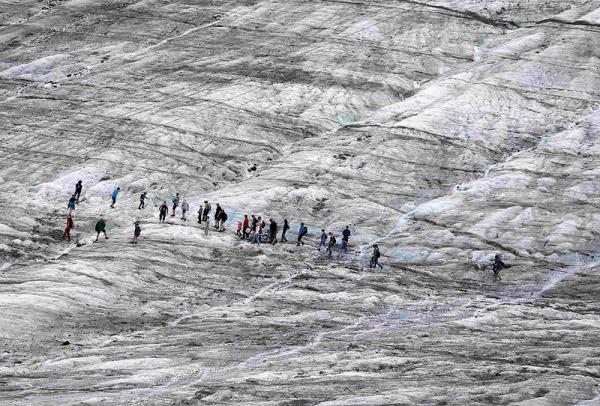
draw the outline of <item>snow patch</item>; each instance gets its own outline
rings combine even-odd
[[[62,197],[70,195],[75,192],[75,185],[79,179],[83,181],[83,195],[88,191],[94,190],[94,186],[98,184],[103,178],[109,175],[108,171],[90,167],[85,168],[81,168],[69,170],[50,182],[43,183],[33,188],[34,191],[46,196],[55,197]]]
[[[425,203],[418,206],[414,209],[407,213],[407,218],[414,218],[431,216],[440,214],[447,211],[451,210],[459,206],[463,199],[459,196],[448,196],[446,197],[442,197]]]
[[[7,79],[18,79],[44,82],[66,80],[68,72],[66,72],[64,68],[69,65],[71,57],[65,54],[58,54],[41,58],[28,63],[12,67],[0,72],[0,78]]]

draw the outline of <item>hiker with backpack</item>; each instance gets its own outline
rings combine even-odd
[[[496,254],[494,258],[494,263],[492,267],[493,274],[494,278],[494,282],[495,281],[503,280],[502,279],[499,274],[502,269],[511,267],[503,262],[498,254]]]
[[[321,247],[326,247],[327,243],[327,240],[328,236],[324,229],[321,229],[320,241],[319,242],[318,251],[321,251]]]
[[[215,211],[214,219],[215,221],[215,228],[218,229],[219,229],[220,223],[219,225],[220,217],[221,213],[223,210],[219,203],[217,203]]]
[[[248,238],[249,230],[249,222],[248,215],[244,215],[244,217],[242,225],[242,239],[244,239]]]
[[[71,237],[70,233],[71,231],[74,227],[74,223],[72,219],[72,215],[68,213],[66,223],[66,227],[64,231],[63,236],[65,238],[69,241],[71,241]]]
[[[259,217],[254,220],[256,220],[256,224],[254,232],[254,237],[252,242],[258,244],[256,245],[260,246],[260,237],[262,233],[263,229],[262,225],[263,223],[261,218],[259,215]]]
[[[299,228],[298,233],[297,242],[297,246],[304,245],[304,243],[302,240],[302,239],[306,234],[307,236],[308,230],[306,226],[305,226],[303,222],[302,222]]]
[[[75,191],[74,195],[76,196],[76,203],[79,204],[80,197],[82,192],[82,180],[80,180],[76,183],[75,187]]]
[[[168,212],[168,207],[166,201],[163,201],[163,203],[159,208],[159,223],[164,223]]]
[[[209,215],[211,210],[211,206],[209,202],[206,199],[204,202],[203,214],[202,221],[208,221]]]
[[[369,268],[376,268],[378,265],[383,271],[383,266],[378,262],[381,255],[380,252],[379,248],[377,244],[373,244],[373,250],[372,255],[370,261]]]
[[[349,239],[351,235],[351,231],[349,228],[349,226],[346,226],[342,233],[342,239],[346,241],[347,242],[349,242]]]
[[[73,194],[69,200],[68,203],[69,215],[73,215],[72,214],[75,210],[77,199],[75,194]]]
[[[219,232],[224,232],[225,230],[225,222],[227,221],[228,217],[227,213],[223,210],[221,210],[221,212],[219,216]]]
[[[176,193],[175,197],[173,197],[172,202],[172,212],[171,217],[175,217],[176,214],[176,210],[179,205],[179,199],[180,201],[179,193]]]
[[[97,231],[97,236],[95,242],[97,242],[99,237],[100,233],[104,233],[105,239],[109,239],[109,238],[106,231],[106,224],[104,218],[101,216],[99,220],[97,222],[95,228],[96,233]]]
[[[140,202],[138,208],[138,210],[146,208],[145,207],[145,201],[147,194],[147,192],[143,192],[140,196]]]
[[[284,219],[284,223],[282,229],[281,242],[288,242],[286,235],[287,232],[290,228],[289,224],[287,219]]]
[[[278,230],[278,226],[276,222],[272,219],[270,219],[269,230],[269,243],[273,245],[277,244],[277,238],[276,240]]]
[[[121,190],[120,187],[116,187],[118,188],[114,189],[111,195],[112,200],[112,204],[111,204],[110,208],[114,208],[117,200],[117,197]]]
[[[335,246],[336,246],[337,242],[337,241],[333,233],[331,231],[329,234],[329,239],[327,247],[327,252],[329,257],[332,257],[332,251]]]
[[[141,227],[138,220],[134,224],[134,234],[131,244],[136,244],[138,243],[138,239],[141,234]]]

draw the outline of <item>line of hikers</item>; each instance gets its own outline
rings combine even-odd
[[[260,246],[261,241],[274,245],[278,242],[277,236],[279,231],[279,227],[276,221],[270,217],[268,226],[261,216],[245,215],[243,220],[238,220],[236,234],[241,239]],[[331,232],[327,233],[325,229],[321,229],[318,247],[319,253],[324,246],[328,255],[331,258],[334,248],[339,247],[338,258],[348,251],[349,240],[352,234],[350,229],[347,225],[342,232],[342,239],[338,246],[336,236]],[[76,206],[79,202],[82,190],[82,183],[80,179],[75,186],[75,191],[69,200],[68,207],[67,224],[63,236],[70,241],[71,237],[70,233],[74,226],[72,215]],[[210,216],[212,207],[209,201],[205,200],[200,206],[198,212],[198,224],[204,223],[204,232],[207,236],[211,221]],[[186,216],[190,208],[189,203],[184,199],[180,202],[180,194],[176,193],[171,202],[171,217],[175,217],[177,208],[181,206],[181,220],[188,221]],[[224,209],[217,202],[214,217],[214,228],[223,233],[228,216]],[[501,260],[499,255],[495,255],[492,269],[495,281],[502,279],[499,274],[502,269],[510,267]],[[381,255],[378,245],[374,243],[370,261],[369,268],[384,267],[378,263]],[[97,234],[95,241],[98,241],[100,234],[104,234],[105,240],[109,238],[106,231],[106,223],[102,216],[97,222],[95,228]],[[308,229],[302,221],[298,230],[296,244],[298,246],[304,245],[303,239],[308,233]],[[159,224],[165,223],[169,210],[166,199],[159,207]],[[279,241],[288,242],[286,235],[290,228],[288,220],[284,218]],[[131,243],[136,245],[141,234],[141,227],[138,220],[134,224],[134,234]],[[111,194],[112,203],[109,207],[114,208],[121,189],[117,186]],[[147,192],[143,192],[140,196],[139,210],[144,209]]]
[[[253,215],[244,215],[243,220],[238,220],[236,234],[240,239],[260,246],[262,241],[274,245],[279,241],[283,243],[288,242],[287,235],[290,228],[288,220],[284,218],[280,237],[278,241],[279,226],[273,218],[269,219],[268,227],[262,217]],[[327,255],[332,258],[334,248],[339,247],[338,258],[348,251],[349,241],[351,234],[350,227],[346,226],[342,233],[342,239],[338,246],[336,237],[333,232],[326,233],[325,229],[321,229],[318,251],[325,246]],[[67,240],[71,240],[71,231],[74,227],[72,214],[80,200],[82,189],[82,182],[80,179],[75,186],[75,192],[69,200],[68,205],[67,225],[63,235]],[[204,232],[207,236],[211,221],[210,215],[212,211],[211,203],[207,199],[199,206],[197,222],[204,225]],[[190,208],[189,203],[184,199],[182,200],[177,192],[171,201],[171,217],[175,217],[177,209],[181,207],[181,220],[187,221],[187,214]],[[214,220],[214,226],[217,231],[224,232],[228,215],[218,202],[215,207]],[[95,225],[96,237],[95,242],[99,240],[100,234],[104,235],[105,239],[109,239],[106,229],[106,223],[102,215]],[[370,268],[383,267],[379,262],[380,252],[377,245],[373,245],[373,251],[370,262]],[[296,246],[304,245],[304,238],[308,233],[308,228],[301,222],[297,235]],[[159,224],[165,223],[169,210],[166,199],[159,207]],[[141,233],[141,225],[137,220],[134,224],[132,244],[137,244]],[[121,189],[117,186],[111,194],[111,203],[110,208],[114,208]],[[147,191],[140,194],[138,210],[144,209],[147,196]]]

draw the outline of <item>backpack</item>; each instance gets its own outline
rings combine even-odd
[[[221,213],[221,221],[224,222],[226,221],[228,217],[227,218],[227,214],[223,211]]]
[[[302,226],[304,227],[301,227],[299,231],[300,231],[300,234],[304,236],[305,235],[306,235],[308,231],[306,226]]]

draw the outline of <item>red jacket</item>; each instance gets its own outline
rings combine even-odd
[[[73,221],[71,217],[67,217],[67,228],[71,229],[72,227],[73,229],[74,225]]]
[[[243,230],[246,230],[249,226],[249,219],[246,217],[245,216],[243,223]]]

